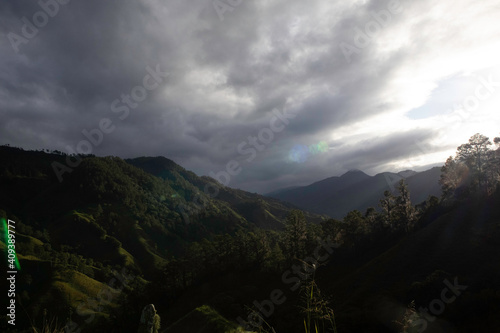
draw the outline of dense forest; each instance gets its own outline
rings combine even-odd
[[[16,332],[138,332],[141,312],[146,305],[153,304],[158,314],[155,329],[159,332],[371,332],[469,332],[495,331],[500,326],[500,264],[500,182],[500,138],[490,139],[477,133],[445,162],[441,170],[442,197],[431,196],[416,205],[411,202],[411,194],[404,179],[391,191],[380,193],[379,206],[349,212],[341,220],[307,212],[279,200],[226,187],[209,177],[200,177],[164,157],[144,157],[126,160],[117,157],[71,156],[58,152],[30,151],[4,146],[0,147],[0,217],[4,223],[9,219],[16,222],[16,252],[20,265],[16,283],[17,303]],[[54,163],[65,164],[68,159],[78,160],[78,165],[61,178],[54,171]],[[8,318],[2,313],[2,332],[14,332],[7,324]],[[7,259],[7,238],[0,245]],[[208,186],[216,191],[216,197],[206,192]]]

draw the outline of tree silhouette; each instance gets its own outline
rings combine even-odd
[[[384,198],[380,200],[380,205],[383,211],[383,215],[384,217],[385,223],[391,227],[392,227],[394,220],[393,216],[394,214],[394,210],[396,205],[394,196],[390,191],[386,190],[385,192],[384,190]]]
[[[493,151],[489,148],[492,144],[488,137],[478,133],[469,138],[469,142],[458,146],[455,158],[449,157],[442,169],[442,173],[440,181],[443,192],[443,199],[446,200],[456,196],[461,197],[470,193],[490,194],[496,187],[499,182],[500,170],[500,154],[499,149]],[[495,145],[500,145],[500,138],[494,138]]]
[[[471,137],[467,143],[460,146],[457,149],[456,159],[464,164],[469,168],[472,188],[477,191],[486,192],[488,187],[488,179],[485,171],[488,164],[489,152],[489,147],[492,143],[490,142],[489,138],[481,134],[477,133]]]
[[[396,199],[396,211],[397,227],[404,230],[407,235],[413,229],[416,219],[415,209],[411,203],[410,192],[406,183],[404,179],[401,179],[398,185],[399,196]]]
[[[444,200],[453,197],[456,189],[465,184],[469,171],[468,167],[464,164],[456,161],[451,155],[445,163],[445,164],[441,169],[442,174],[441,174],[439,182],[441,186]]]
[[[289,251],[291,258],[295,257],[300,259],[304,255],[305,247],[305,241],[307,238],[307,224],[306,220],[302,211],[298,210],[292,210],[286,218],[285,235],[286,242],[290,252]]]

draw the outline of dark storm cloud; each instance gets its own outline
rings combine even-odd
[[[416,139],[426,142],[437,135],[432,127],[421,132],[380,129],[361,141],[348,142],[332,138],[345,131],[345,127],[378,115],[399,112],[413,104],[404,101],[413,86],[401,78],[417,51],[424,62],[427,48],[420,49],[432,35],[425,28],[434,21],[432,16],[415,21],[409,9],[422,16],[433,6],[427,1],[417,5],[401,1],[403,14],[391,15],[389,23],[348,61],[339,46],[342,42],[355,45],[356,28],[364,29],[366,23],[373,19],[372,13],[387,10],[389,1],[326,2],[322,1],[244,1],[232,11],[225,12],[221,20],[211,1],[122,1],[74,0],[59,5],[58,12],[26,43],[12,45],[12,32],[22,37],[23,17],[33,23],[33,16],[42,10],[37,1],[5,1],[0,4],[0,142],[31,149],[47,148],[67,151],[67,146],[74,148],[84,138],[82,131],[98,128],[101,119],[109,118],[115,127],[113,132],[105,135],[101,144],[93,147],[93,154],[128,157],[164,155],[201,174],[222,170],[230,159],[242,162],[243,172],[231,181],[231,186],[260,191],[312,181],[331,176],[350,168],[375,169],[377,165],[392,165]],[[296,115],[250,163],[236,148],[267,127],[275,109],[280,111],[289,110]],[[123,106],[122,94],[130,94],[133,87],[142,86],[148,70],[157,66],[169,75],[122,119],[110,107],[116,99]],[[297,145],[309,146],[325,141],[331,149],[298,164],[289,160],[290,151]],[[387,48],[403,29],[416,43],[400,38],[393,49]],[[57,0],[40,0],[45,4],[55,4]],[[405,93],[399,92],[398,87],[405,87]],[[417,26],[424,32],[419,36]]]
[[[434,147],[430,142],[438,134],[431,130],[414,130],[414,131],[394,133],[383,137],[368,138],[353,145],[346,143],[341,143],[324,155],[311,155],[304,161],[300,163],[293,163],[287,158],[292,145],[284,145],[282,151],[275,151],[262,157],[262,161],[244,168],[238,180],[247,188],[257,190],[269,183],[274,185],[268,188],[288,187],[291,181],[298,185],[306,185],[321,179],[317,175],[325,175],[325,178],[336,175],[341,175],[349,170],[360,168],[371,175],[392,169],[386,166],[396,160],[405,160],[411,163],[412,159],[424,154],[428,151],[437,151],[449,149],[451,147]],[[260,183],[253,183],[259,174]],[[337,145],[333,142],[329,146]]]

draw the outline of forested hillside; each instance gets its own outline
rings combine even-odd
[[[374,176],[370,176],[359,170],[352,170],[339,177],[331,177],[306,186],[283,190],[267,194],[267,196],[279,199],[294,204],[303,209],[336,218],[341,218],[353,210],[364,210],[368,207],[378,208],[379,195],[387,190],[394,191],[399,181],[404,178],[412,194],[412,203],[417,204],[423,202],[430,196],[439,196],[441,191],[438,181],[441,173],[439,166],[426,171],[417,173],[413,171],[394,173],[388,172],[380,173]]]
[[[403,180],[397,183],[394,192],[386,191],[379,194],[378,210],[373,207],[348,212],[342,219],[332,219],[304,212],[274,199],[224,187],[211,178],[199,177],[163,157],[124,160],[114,157],[71,156],[82,160],[60,183],[53,169],[53,162],[65,163],[68,156],[58,153],[36,152],[7,147],[0,147],[0,218],[16,222],[16,252],[20,265],[17,283],[18,312],[16,332],[49,326],[49,332],[137,332],[142,309],[148,304],[154,304],[161,319],[161,332],[234,332],[242,330],[276,332],[336,332],[451,332],[494,331],[499,325],[500,289],[496,283],[500,277],[500,246],[497,240],[500,236],[500,151],[485,137],[478,134],[457,149],[457,155],[446,160],[441,173],[442,198],[432,196],[415,206],[408,184]],[[0,245],[6,254],[8,240],[3,238]],[[4,315],[1,331],[9,332]]]

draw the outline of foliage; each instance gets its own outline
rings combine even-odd
[[[49,320],[47,317],[47,311],[48,310],[44,309],[43,314],[43,318],[41,327],[39,328],[32,326],[33,333],[64,333],[65,331],[63,325],[60,324],[62,323],[58,323],[58,319],[54,317]]]
[[[252,295],[250,300],[239,299],[229,304],[203,307],[212,287],[233,278],[234,295],[241,295],[244,283],[264,289],[275,287],[284,272],[301,260],[312,255],[322,241],[329,240],[342,244],[329,263],[331,267],[349,271],[350,267],[362,269],[367,262],[398,244],[405,244],[407,235],[420,231],[448,212],[446,206],[433,196],[415,207],[411,204],[409,191],[404,181],[399,183],[397,193],[385,192],[380,202],[381,212],[372,207],[363,212],[355,210],[350,212],[341,220],[324,220],[281,203],[220,185],[210,178],[197,176],[169,161],[145,158],[131,162],[112,157],[104,158],[84,156],[80,165],[60,184],[51,175],[50,160],[55,159],[62,161],[65,156],[19,151],[3,147],[0,152],[6,162],[0,167],[0,182],[6,191],[0,195],[0,215],[15,219],[17,223],[17,246],[25,271],[19,282],[19,294],[27,309],[39,322],[44,305],[52,306],[60,319],[76,311],[76,299],[92,298],[103,285],[116,278],[116,272],[125,267],[135,277],[127,283],[99,321],[95,321],[89,328],[126,330],[137,326],[142,304],[158,303],[161,311],[182,306],[175,318],[164,317],[164,327],[190,312],[186,318],[214,318],[217,325],[221,323],[230,331],[237,330],[234,323],[224,318],[234,318],[238,308],[260,296]],[[459,147],[456,157],[446,160],[441,180],[444,201],[462,197],[483,196],[484,200],[498,201],[499,150],[491,150],[489,139],[476,134],[468,143]],[[338,288],[327,279],[315,281],[314,277],[303,282],[305,332],[336,330],[333,313],[318,288]],[[218,188],[219,196],[212,198],[202,191],[208,183]],[[178,208],[180,204],[193,208],[185,222]],[[198,194],[205,205],[201,209],[192,201]],[[335,305],[337,317],[339,312],[346,318],[346,310]],[[410,312],[400,323],[403,328],[411,317]],[[296,310],[288,310],[293,318],[300,320]],[[340,279],[330,272],[329,277],[337,283]],[[487,243],[489,238],[485,232],[480,241]],[[485,209],[479,216],[485,216],[490,211]],[[495,226],[491,226],[491,233],[495,235]],[[291,301],[283,309],[296,304]],[[500,145],[500,138],[495,138],[494,142]],[[198,297],[198,292],[207,293]],[[455,227],[447,229],[457,232]]]
[[[495,190],[500,181],[500,167],[499,150],[490,150],[492,144],[488,137],[478,133],[470,138],[468,142],[459,146],[455,157],[449,157],[442,169],[442,175],[440,181],[442,187],[444,200],[457,199],[463,199],[471,194],[478,195],[489,195]],[[500,138],[495,138],[494,142],[497,144]]]
[[[412,301],[408,306],[405,311],[401,319],[394,322],[396,323],[398,327],[399,333],[415,333],[417,332],[417,328],[415,327],[414,322],[418,320],[419,316],[415,308],[415,301]]]
[[[306,306],[302,308],[302,312],[305,314],[304,325],[304,329],[305,333],[319,333],[332,332],[337,333],[337,327],[336,327],[334,311],[330,308],[329,303],[321,294],[321,292],[316,282],[313,274],[312,278],[306,282],[302,289],[303,302]],[[315,274],[316,267],[311,267]]]
[[[415,209],[412,204],[410,197],[410,192],[403,178],[398,185],[398,190],[400,195],[396,199],[395,214],[396,218],[395,218],[397,226],[396,228],[404,230],[407,235],[413,228],[416,221],[416,216]]]
[[[292,258],[302,258],[305,253],[305,245],[307,237],[307,223],[304,215],[302,211],[296,210],[292,210],[286,219],[285,230],[285,237],[286,247],[289,253]]]

